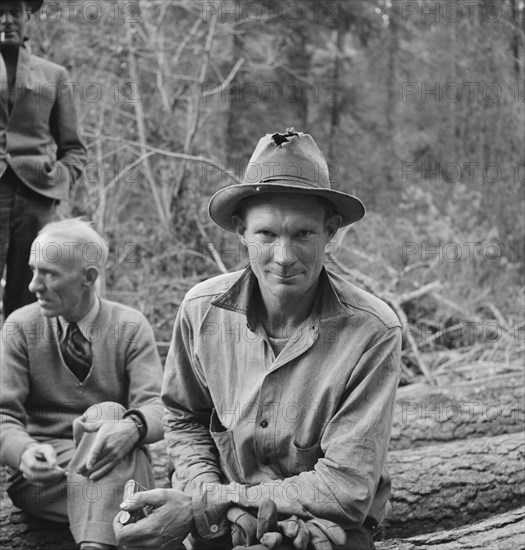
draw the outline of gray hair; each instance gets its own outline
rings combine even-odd
[[[90,222],[85,221],[80,218],[72,218],[46,224],[39,232],[37,236],[46,235],[50,236],[54,235],[65,239],[64,243],[74,250],[76,254],[80,253],[83,261],[85,265],[98,267],[100,271],[103,270],[107,261],[109,249],[108,245],[104,239],[93,228]]]

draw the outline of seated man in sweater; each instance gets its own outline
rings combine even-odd
[[[111,522],[119,507],[125,482],[131,478],[146,486],[154,487],[151,464],[145,445],[162,439],[162,405],[160,399],[161,367],[152,329],[143,315],[134,309],[102,299],[97,294],[100,276],[108,256],[108,246],[87,222],[73,219],[46,224],[33,243],[29,262],[34,274],[29,289],[35,293],[38,301],[15,311],[6,320],[2,329],[0,399],[0,462],[15,469],[8,491],[13,503],[30,514],[54,521],[69,522],[74,537],[82,550],[115,548],[116,543]]]

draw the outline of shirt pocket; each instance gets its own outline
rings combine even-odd
[[[312,446],[305,448],[299,447],[296,441],[293,441],[290,464],[291,468],[291,474],[296,475],[300,473],[313,470],[318,460],[324,456],[321,447],[321,442],[320,440]]]
[[[225,428],[221,424],[215,409],[213,409],[210,421],[210,432],[218,451],[220,460],[221,468],[229,482],[232,481],[239,483],[246,483],[238,456],[234,438],[233,431]]]

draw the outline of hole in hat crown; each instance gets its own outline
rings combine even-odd
[[[286,138],[291,137],[298,136],[300,135],[296,132],[295,132],[293,126],[292,128],[288,128],[285,134],[282,134],[277,132],[275,133],[271,136],[277,146],[281,146],[283,142],[284,143],[290,141]]]

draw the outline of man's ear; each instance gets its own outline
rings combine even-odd
[[[232,218],[232,223],[235,229],[235,231],[239,239],[244,246],[245,244],[245,237],[244,237],[246,229],[246,225],[241,217],[237,215],[233,215]]]
[[[89,266],[85,269],[84,276],[85,284],[87,284],[90,286],[94,286],[99,277],[99,269],[95,266]]]
[[[330,240],[334,237],[338,230],[342,222],[342,218],[340,214],[336,214],[332,216],[326,221],[326,227],[329,237]]]

